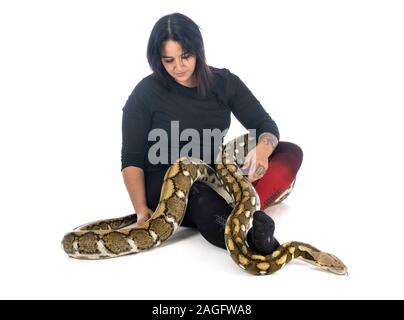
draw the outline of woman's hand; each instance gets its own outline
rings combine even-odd
[[[243,169],[250,168],[249,170],[248,179],[251,183],[259,179],[264,175],[268,168],[268,157],[273,153],[273,148],[263,144],[259,144],[249,152],[246,157],[242,167]]]
[[[154,213],[151,209],[147,207],[143,207],[136,211],[137,217],[137,224],[139,225],[143,225],[149,218],[150,220],[151,215]]]

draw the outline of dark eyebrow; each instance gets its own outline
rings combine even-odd
[[[162,56],[162,58],[172,58],[174,57],[168,56]],[[189,54],[189,52],[185,52],[180,55],[182,56],[188,54]]]

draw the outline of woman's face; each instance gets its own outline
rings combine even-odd
[[[162,63],[166,70],[168,74],[172,76],[176,82],[188,87],[192,87],[196,86],[194,78],[194,72],[196,64],[196,56],[183,51],[182,46],[177,42],[172,40],[168,40],[163,43],[162,50]]]

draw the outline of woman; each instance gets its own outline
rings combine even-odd
[[[122,172],[125,184],[138,217],[138,223],[142,224],[147,220],[157,207],[164,176],[167,169],[182,153],[183,141],[175,142],[175,135],[187,129],[191,129],[202,137],[204,130],[208,129],[226,132],[230,125],[230,113],[233,113],[246,129],[255,129],[258,139],[256,147],[246,156],[243,168],[249,169],[248,178],[254,185],[260,197],[262,209],[279,202],[288,194],[302,161],[303,153],[295,143],[279,142],[279,132],[276,124],[241,80],[228,70],[211,67],[206,64],[203,40],[198,26],[189,18],[179,13],[175,13],[163,17],[156,22],[149,39],[147,51],[147,58],[153,73],[140,81],[129,97],[123,109],[122,132]],[[195,182],[190,191],[186,213],[181,226],[196,227],[207,240],[217,246],[225,248],[224,235],[224,226],[231,209],[227,202],[211,188],[201,182]],[[279,244],[273,236],[274,228],[273,220],[261,210],[254,213],[253,226],[246,236],[250,247],[260,253],[267,254],[273,251]],[[218,152],[218,145],[213,146],[205,141],[193,142],[193,147],[199,147],[211,154],[204,161],[213,166],[215,157]],[[167,134],[163,139],[168,145],[161,144],[157,153],[155,144],[150,133],[158,129]],[[192,152],[188,156],[196,156]]]

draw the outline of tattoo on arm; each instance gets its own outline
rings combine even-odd
[[[276,136],[271,133],[267,132],[265,132],[261,134],[258,139],[258,143],[262,142],[263,143],[266,145],[272,145],[273,150],[275,149],[279,142]]]

